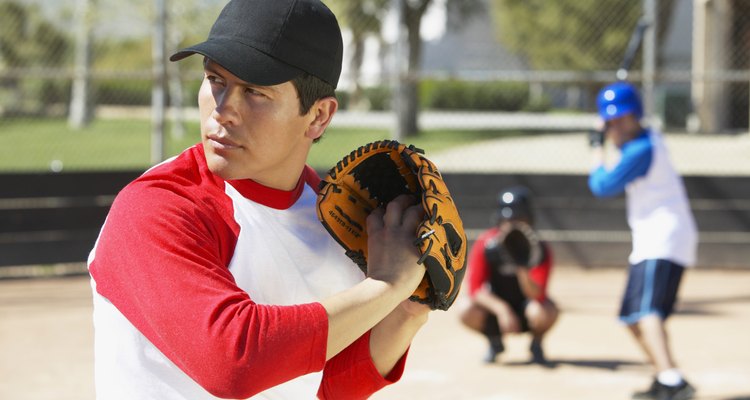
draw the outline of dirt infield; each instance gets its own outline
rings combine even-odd
[[[559,267],[553,275],[550,292],[563,310],[558,324],[550,333],[545,347],[551,364],[548,368],[527,364],[528,336],[511,337],[506,340],[507,349],[498,364],[486,365],[480,362],[485,346],[482,338],[460,326],[457,320],[457,309],[466,301],[462,297],[450,311],[433,313],[428,324],[414,341],[402,381],[376,394],[372,399],[396,399],[547,400],[628,399],[631,392],[649,384],[650,372],[633,341],[613,317],[625,278],[623,270],[584,270],[572,267]],[[86,276],[64,278],[0,280],[0,399],[77,400],[94,399],[91,291]],[[696,269],[685,276],[677,313],[669,322],[676,359],[698,389],[698,399],[725,400],[750,400],[750,346],[747,338],[750,331],[750,271]]]

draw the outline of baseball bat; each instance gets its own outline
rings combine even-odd
[[[650,22],[645,19],[645,17],[641,17],[632,33],[627,46],[621,63],[616,73],[617,80],[627,80],[628,72],[634,61],[639,48],[642,42],[645,31],[650,26]]]

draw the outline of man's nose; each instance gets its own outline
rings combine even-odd
[[[242,100],[241,97],[242,92],[236,88],[229,87],[222,91],[222,92],[215,96],[216,102],[216,106],[213,112],[213,116],[219,123],[223,125],[227,124],[232,125],[236,125],[239,121],[239,102]]]

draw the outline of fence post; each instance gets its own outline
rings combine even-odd
[[[90,98],[90,89],[91,73],[90,69],[92,53],[91,46],[91,36],[92,2],[95,0],[77,0],[76,10],[75,57],[75,62],[71,94],[71,101],[68,119],[69,126],[74,129],[79,129],[84,127],[89,124],[93,116],[92,107],[92,102]]]
[[[151,163],[155,164],[163,160],[165,156],[164,143],[166,111],[166,86],[167,82],[166,77],[166,25],[167,21],[166,0],[155,0],[155,9],[154,32],[152,47],[152,60],[153,64],[152,71],[153,75],[152,92],[152,123],[151,146]]]
[[[656,34],[658,30],[657,4],[657,0],[643,0],[644,15],[649,24],[645,31],[643,47],[643,77],[642,84],[643,90],[644,114],[652,120],[658,117],[654,115],[654,81],[656,66],[657,45]]]

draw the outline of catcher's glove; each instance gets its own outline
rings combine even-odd
[[[512,222],[501,229],[495,239],[487,244],[488,260],[496,259],[496,263],[500,264],[500,269],[503,274],[514,274],[517,268],[528,268],[533,267],[541,263],[544,257],[544,248],[538,235],[534,229],[528,224],[521,222]]]
[[[383,206],[401,194],[411,194],[420,199],[425,214],[415,233],[415,243],[421,256],[417,262],[426,266],[426,275],[410,299],[428,305],[433,309],[447,310],[455,300],[465,273],[467,242],[462,223],[455,205],[443,180],[435,165],[423,156],[421,151],[412,145],[406,146],[396,141],[377,141],[360,147],[338,162],[321,182],[317,202],[317,212],[319,219],[332,236],[344,247],[346,253],[363,271],[367,273],[367,243],[366,218],[375,208]]]

